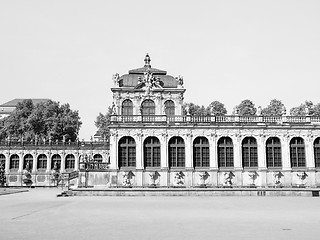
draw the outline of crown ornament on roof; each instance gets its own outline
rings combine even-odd
[[[151,68],[150,61],[151,63],[151,60],[149,54],[147,53],[144,60],[145,64],[144,67]]]

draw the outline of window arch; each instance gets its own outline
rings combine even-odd
[[[314,154],[315,166],[316,168],[320,168],[320,138],[317,138],[314,142]]]
[[[131,100],[127,99],[123,101],[122,104],[121,114],[126,116],[129,115],[133,115],[133,104]]]
[[[65,159],[65,167],[66,171],[70,171],[74,170],[75,166],[75,158],[73,154],[68,154]]]
[[[118,154],[119,164],[119,168],[126,167],[135,167],[136,165],[136,145],[135,141],[132,137],[128,136],[124,137],[123,137],[119,140],[118,147]]]
[[[61,156],[58,154],[54,154],[51,159],[51,169],[60,170],[61,168]]]
[[[164,105],[165,107],[165,115],[168,116],[174,116],[175,114],[175,105],[173,101],[171,100],[167,100]]]
[[[47,156],[45,154],[41,154],[38,156],[37,163],[37,169],[42,170],[46,170],[47,166]]]
[[[144,166],[147,167],[160,167],[161,158],[160,157],[160,142],[158,138],[156,137],[147,137],[144,142]]]
[[[218,141],[218,167],[220,168],[224,168],[233,167],[234,165],[234,160],[233,143],[231,138],[229,137],[221,137]]]
[[[155,115],[155,104],[153,100],[149,99],[145,100],[144,100],[141,105],[141,114],[144,115],[148,116],[149,115]]]
[[[281,143],[279,138],[275,137],[271,137],[267,139],[266,144],[266,152],[267,168],[281,168],[282,166],[281,146]]]
[[[258,161],[257,146],[257,142],[255,138],[253,137],[247,137],[243,139],[242,144],[242,161],[243,167],[254,167],[254,168],[258,167]]]
[[[198,168],[205,167],[209,167],[210,165],[209,147],[209,143],[207,138],[203,137],[196,137],[193,143],[193,159],[194,167],[200,167]]]
[[[31,154],[27,154],[24,156],[23,167],[24,170],[28,168],[30,170],[34,169],[33,168],[33,156]]]
[[[1,168],[5,169],[5,166],[6,158],[4,154],[0,154],[0,168],[3,167]]]
[[[20,160],[18,155],[16,154],[14,154],[10,156],[10,162],[9,166],[10,170],[18,170],[19,168],[19,160]]]
[[[176,167],[185,167],[185,147],[184,140],[180,137],[172,137],[169,142],[168,149],[169,147],[169,168]]]
[[[103,158],[101,154],[95,154],[93,157],[94,162],[101,163],[103,162]]]
[[[305,151],[305,147],[304,140],[300,137],[295,137],[291,139],[290,144],[290,155],[291,167],[294,168],[300,167],[304,167],[306,166]]]

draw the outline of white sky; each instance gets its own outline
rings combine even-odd
[[[150,53],[152,67],[166,70],[170,76],[183,75],[186,90],[185,101],[207,106],[210,102],[217,100],[223,102],[229,112],[244,99],[250,99],[258,106],[266,107],[273,98],[282,100],[288,110],[292,107],[299,105],[306,100],[320,103],[320,1],[271,0],[263,1],[254,0],[250,1],[175,1],[171,0],[151,1],[130,0],[126,1],[62,1],[0,0],[0,73],[1,89],[0,100],[1,104],[16,98],[47,98],[64,103],[69,103],[74,111],[78,109],[83,123],[80,133],[80,138],[88,139],[97,131],[94,122],[99,112],[105,113],[112,100],[111,90],[113,73],[126,74],[128,70],[144,66],[145,53]]]

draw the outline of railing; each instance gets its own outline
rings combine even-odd
[[[236,115],[220,116],[202,116],[180,115],[169,116],[163,115],[133,115],[129,116],[113,115],[111,118],[111,123],[117,124],[126,123],[188,123],[205,123],[210,124],[231,123],[248,124],[259,123],[282,124],[286,123],[287,124],[320,124],[320,117],[316,116],[240,116]]]

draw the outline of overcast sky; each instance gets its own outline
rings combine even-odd
[[[170,76],[183,75],[186,90],[185,101],[207,106],[210,102],[217,100],[223,102],[229,112],[244,99],[250,99],[258,106],[266,107],[273,98],[279,99],[286,105],[287,109],[299,105],[306,100],[320,103],[320,1],[293,0],[243,1],[185,1],[140,1],[136,0],[120,1],[66,1],[0,0],[0,71],[1,89],[0,100],[1,104],[16,98],[47,98],[64,103],[69,103],[72,109],[79,111],[83,123],[79,138],[88,140],[96,131],[94,121],[99,112],[105,113],[112,100],[112,73],[126,74],[128,70],[144,66],[145,53],[150,53],[152,67],[166,70]]]

